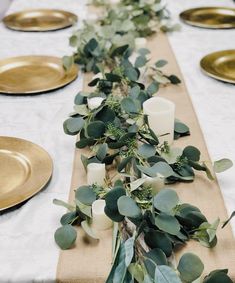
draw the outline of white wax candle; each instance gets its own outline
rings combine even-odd
[[[110,0],[111,5],[112,4],[116,4],[120,3],[120,0]]]
[[[164,182],[164,178],[159,176],[153,177],[151,177],[144,175],[145,178],[144,187],[148,187],[151,186],[153,195],[155,195],[165,186]]]
[[[89,185],[96,184],[100,186],[104,185],[105,176],[106,176],[105,164],[95,163],[89,163],[87,167],[87,184]]]
[[[152,97],[144,102],[143,105],[143,110],[144,114],[148,115],[148,119],[150,127],[158,137],[160,142],[166,141],[170,144],[172,144],[174,137],[174,128],[175,104],[169,100],[159,97]],[[161,135],[165,135],[161,137],[159,137]]]
[[[128,59],[132,64],[133,65],[134,65],[136,60],[139,55],[137,52],[133,52],[129,58]]]
[[[92,110],[98,108],[101,104],[104,99],[105,98],[99,97],[92,97],[94,98],[89,98],[87,99],[88,107],[91,111]]]
[[[105,200],[97,200],[93,202],[92,207],[92,215],[93,219],[92,226],[97,230],[104,230],[109,229],[111,228],[113,223],[112,222],[110,218],[106,215],[104,211],[105,205]]]
[[[135,38],[135,49],[138,50],[142,48],[146,48],[147,42],[147,40],[143,37],[137,37],[139,38]]]

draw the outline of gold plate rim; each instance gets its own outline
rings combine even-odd
[[[234,12],[234,17],[235,15],[235,9],[233,8],[221,6],[222,7],[216,6],[215,7],[211,6],[205,7],[207,6],[203,7],[198,7],[189,9],[182,12],[181,12],[179,16],[182,21],[187,24],[192,26],[197,27],[211,29],[230,29],[235,28],[235,21],[234,23],[216,24],[215,25],[205,24],[198,21],[193,21],[188,18],[193,12],[201,10],[226,10]]]
[[[40,32],[53,31],[62,29],[70,27],[76,22],[77,22],[78,18],[75,14],[68,11],[56,9],[29,9],[25,10],[13,13],[6,16],[2,19],[3,22],[6,27],[12,30],[18,31],[31,32]],[[22,15],[26,14],[29,13],[59,13],[67,17],[67,24],[66,22],[49,27],[49,26],[45,27],[27,26],[19,26],[15,25],[15,21],[14,19]]]
[[[23,56],[11,57],[3,59],[0,60],[0,77],[1,75],[1,68],[5,65],[20,61],[20,62],[25,61],[26,63],[32,61],[38,61],[39,64],[41,60],[42,61],[45,60],[50,63],[57,64],[60,69],[63,70],[64,74],[63,79],[62,77],[58,84],[58,82],[48,87],[42,88],[37,88],[34,90],[23,90],[18,91],[14,89],[14,90],[9,87],[8,89],[6,88],[1,88],[1,85],[0,88],[0,94],[19,95],[28,95],[39,94],[55,90],[65,86],[72,82],[77,78],[78,74],[78,66],[74,63],[68,71],[64,70],[62,59],[58,57],[53,56],[37,55],[30,55],[26,56]]]
[[[234,54],[235,56],[235,49],[231,49],[229,50],[224,50],[211,53],[203,57],[200,61],[200,66],[203,73],[204,73],[208,76],[213,78],[224,82],[229,83],[235,84],[235,80],[227,78],[226,75],[223,75],[215,71],[213,68],[209,67],[208,66],[209,63],[211,66],[211,62],[212,62],[223,56],[223,57],[230,54]]]
[[[32,177],[29,178],[26,183],[21,184],[17,188],[17,192],[19,192],[18,198],[15,194],[15,189],[6,193],[2,195],[0,193],[0,211],[6,210],[19,204],[29,199],[35,195],[45,187],[50,182],[53,172],[53,161],[50,155],[45,149],[38,145],[28,140],[23,139],[14,137],[6,136],[0,136],[0,149],[5,150],[15,150],[16,145],[15,147],[14,143],[19,144],[19,147],[23,146],[24,147],[30,146],[32,151],[38,151],[40,154],[40,161],[39,159],[36,167],[35,164],[31,168],[33,172],[38,170],[37,165],[40,168],[44,167],[43,172],[44,175],[40,175],[40,180],[39,184],[32,182]],[[35,179],[35,172],[33,176]],[[14,197],[12,199],[12,193]],[[25,156],[24,154],[21,155]],[[28,160],[28,155],[27,158]]]

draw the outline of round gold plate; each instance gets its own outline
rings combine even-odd
[[[78,69],[76,65],[74,65],[67,71],[65,71],[61,58],[46,56],[23,56],[19,57],[16,57],[0,60],[0,93],[13,94],[30,94],[39,93],[56,89],[66,85],[76,79],[78,73]]]
[[[53,163],[51,158],[45,150],[39,146],[31,142],[21,139],[1,136],[0,139],[0,162],[1,166],[0,175],[0,210],[6,209],[16,205],[30,198],[42,189],[49,181],[51,177],[53,169]]]
[[[200,7],[198,8],[190,9],[185,11],[180,14],[180,18],[186,23],[190,25],[203,28],[218,29],[224,29],[235,28],[235,9],[226,7]]]
[[[200,64],[203,71],[205,73],[209,76],[222,81],[230,83],[235,83],[235,50],[224,50],[226,51],[221,51],[212,53],[206,56],[201,60]]]
[[[73,25],[77,20],[77,16],[74,14],[66,11],[60,10],[38,9],[33,10],[27,10],[20,12],[14,13],[7,16],[3,19],[4,24],[9,28],[14,30],[23,31],[49,31],[56,30],[68,27]]]

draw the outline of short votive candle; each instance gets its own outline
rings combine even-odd
[[[106,174],[105,164],[95,163],[91,163],[87,165],[87,184],[90,185],[96,184],[100,186],[104,185]]]
[[[175,104],[169,100],[159,97],[152,97],[144,102],[143,105],[143,110],[144,114],[148,115],[149,126],[159,138],[160,143],[166,141],[170,144],[174,143],[173,142],[174,136],[174,130],[175,108]]]
[[[92,207],[92,216],[93,220],[92,225],[94,229],[99,230],[106,230],[111,228],[113,224],[110,218],[106,215],[104,211],[105,205],[105,200],[97,200],[93,202]]]

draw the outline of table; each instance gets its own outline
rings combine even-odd
[[[55,282],[56,272],[59,250],[54,242],[53,233],[59,225],[59,220],[64,209],[53,205],[52,201],[55,197],[67,201],[70,185],[75,139],[64,134],[62,124],[72,109],[74,96],[82,87],[82,78],[81,75],[76,81],[62,89],[46,94],[23,97],[17,97],[0,95],[0,134],[13,136],[28,139],[44,147],[52,156],[55,168],[52,180],[48,187],[25,204],[0,216],[0,282]],[[194,28],[182,24],[182,31],[169,34],[170,42],[184,76],[185,80],[202,128],[212,159],[227,157],[235,161],[235,149],[233,145],[235,120],[233,105],[235,105],[234,86],[216,81],[203,75],[199,69],[198,62],[205,54],[221,49],[234,48],[232,40],[235,36],[235,30],[223,31],[219,30],[213,31]],[[30,54],[61,56],[65,54],[70,54],[71,50],[68,45],[68,37],[72,32],[73,28],[54,32],[40,33],[22,33],[8,30],[1,23],[0,28],[0,58]],[[32,8],[55,8],[68,10],[79,15],[79,26],[82,19],[86,17],[85,1],[69,0],[15,0],[7,13]],[[218,176],[222,193],[229,213],[235,209],[235,195],[233,188],[235,171],[235,167]],[[203,0],[193,1],[178,0],[169,2],[169,8],[175,20],[180,11],[193,6],[205,5]],[[225,6],[235,6],[231,0],[224,0],[219,3]],[[215,5],[214,1],[208,0],[206,5]],[[235,224],[233,220],[233,230],[235,233]]]

